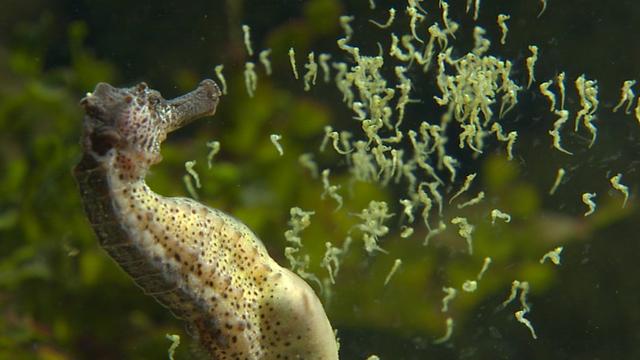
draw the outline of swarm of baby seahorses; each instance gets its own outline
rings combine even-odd
[[[214,115],[221,93],[213,80],[203,80],[195,91],[172,100],[167,100],[143,83],[131,88],[116,88],[102,82],[80,102],[86,113],[81,141],[83,156],[73,172],[79,185],[86,213],[102,247],[140,287],[194,329],[200,343],[213,359],[317,359],[331,360],[339,358],[333,331],[319,300],[311,288],[296,275],[276,263],[253,232],[235,218],[190,199],[165,197],[153,192],[144,182],[149,167],[161,161],[160,145],[169,133],[200,117]]]

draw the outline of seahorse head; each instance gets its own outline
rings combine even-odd
[[[82,139],[84,151],[98,158],[114,152],[133,167],[134,176],[143,176],[149,166],[160,161],[160,145],[165,139],[168,133],[183,126],[200,117],[214,115],[219,100],[220,92],[216,84],[211,80],[204,80],[192,92],[171,100],[165,100],[159,92],[148,87],[144,82],[130,88],[116,88],[106,83],[99,83],[93,92],[88,94],[79,102],[86,112]]]

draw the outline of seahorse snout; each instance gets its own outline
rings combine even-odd
[[[217,85],[213,80],[206,79],[201,81],[198,87],[191,92],[167,102],[172,112],[172,116],[167,127],[167,132],[170,132],[186,125],[196,119],[205,116],[211,116],[215,114],[221,93]]]

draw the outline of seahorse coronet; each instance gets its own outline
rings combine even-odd
[[[83,124],[82,145],[83,155],[74,172],[87,216],[102,247],[140,287],[193,329],[200,344],[214,359],[254,359],[258,360],[285,359],[332,360],[339,358],[334,333],[320,301],[309,285],[292,272],[279,266],[269,255],[263,244],[249,228],[233,217],[191,199],[166,197],[155,193],[145,184],[145,177],[150,167],[161,161],[160,146],[169,133],[200,117],[214,115],[219,101],[220,91],[213,80],[205,80],[192,92],[172,100],[165,100],[158,91],[151,89],[144,83],[128,88],[117,88],[102,82],[80,102],[86,113]]]

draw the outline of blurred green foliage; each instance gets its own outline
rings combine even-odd
[[[296,206],[316,212],[303,240],[315,274],[328,276],[319,264],[328,240],[339,246],[358,220],[353,216],[373,200],[387,200],[398,215],[398,189],[353,183],[338,157],[329,150],[317,157],[321,168],[332,168],[332,180],[345,190],[345,207],[335,214],[333,201],[321,200],[322,183],[298,165],[298,154],[316,150],[326,126],[354,128],[334,89],[326,86],[301,95],[301,84],[293,82],[286,52],[293,44],[298,52],[299,68],[307,51],[331,49],[340,31],[336,18],[342,14],[364,14],[355,31],[375,52],[376,46],[364,27],[369,13],[367,1],[314,0],[288,5],[232,0],[179,4],[167,0],[153,3],[61,1],[45,5],[37,1],[7,2],[0,47],[0,359],[159,359],[167,356],[166,332],[186,335],[182,325],[151,299],[143,295],[98,246],[82,212],[71,169],[80,156],[78,143],[82,114],[76,102],[100,80],[124,87],[144,79],[170,97],[192,88],[202,77],[213,77],[213,64],[224,63],[230,94],[223,98],[218,115],[177,132],[163,148],[164,163],[154,168],[148,182],[163,195],[186,196],[181,178],[186,160],[195,159],[204,186],[198,193],[205,203],[233,214],[254,229],[281,264],[289,207]],[[341,340],[344,359],[364,359],[366,354],[379,353],[383,359],[446,358],[571,358],[633,358],[640,327],[639,291],[633,275],[637,252],[638,210],[633,202],[623,211],[615,194],[608,198],[605,172],[611,169],[628,170],[632,190],[638,190],[637,146],[622,145],[615,139],[638,140],[638,130],[616,118],[595,155],[579,153],[571,169],[573,183],[552,199],[545,195],[562,160],[538,144],[548,131],[532,109],[545,103],[534,95],[527,96],[517,130],[532,137],[515,148],[520,160],[507,162],[502,148],[480,159],[467,159],[462,170],[481,174],[469,194],[485,189],[491,199],[479,206],[461,211],[446,208],[445,219],[464,213],[475,225],[475,257],[466,257],[464,241],[453,230],[433,239],[429,248],[421,244],[426,233],[419,229],[408,239],[399,238],[396,223],[381,246],[392,254],[369,256],[362,250],[358,232],[335,285],[321,294]],[[596,72],[611,57],[585,50],[586,45],[563,37],[561,19],[571,4],[548,10],[553,24],[532,36],[543,45],[551,64],[563,60],[573,74],[588,70],[599,75],[610,102],[618,96],[613,84],[637,72],[637,49],[631,49],[610,72]],[[252,24],[255,47],[272,47],[275,77],[260,76],[255,99],[247,99],[242,74],[245,59],[239,24]],[[430,342],[444,333],[444,315],[440,311],[443,286],[456,286],[476,276],[486,255],[494,261],[477,292],[459,295],[451,307],[457,322],[452,345],[435,346]],[[545,340],[534,343],[509,311],[494,311],[506,297],[513,278],[531,282],[532,321]],[[519,46],[503,49],[507,56],[520,57],[526,42],[519,38],[532,20],[524,5],[513,6],[513,19],[525,19],[510,30]],[[584,186],[599,188],[599,210],[591,220],[581,219],[582,205],[577,199]],[[560,244],[566,244],[562,270],[537,263],[541,255]],[[507,209],[515,221],[492,227],[486,215],[492,208]],[[215,138],[223,148],[208,170],[205,143]],[[591,38],[601,44],[630,28],[623,26],[621,30],[607,29]],[[279,156],[268,138],[273,133],[283,134],[284,157]],[[396,257],[404,263],[386,287],[383,282]],[[178,359],[190,358],[188,340],[175,352]],[[412,113],[414,126],[434,109],[419,108],[424,113]],[[558,69],[541,64],[541,75],[552,77]],[[375,18],[382,18],[389,3],[380,1]],[[417,85],[428,95],[433,81],[427,79]],[[488,5],[482,13],[494,14],[496,5]],[[585,18],[591,16],[581,7],[573,6]],[[556,41],[568,46],[562,51],[553,46]],[[608,21],[625,11],[616,8]],[[593,57],[586,58],[570,56],[587,52]],[[590,1],[592,12],[600,9]]]

